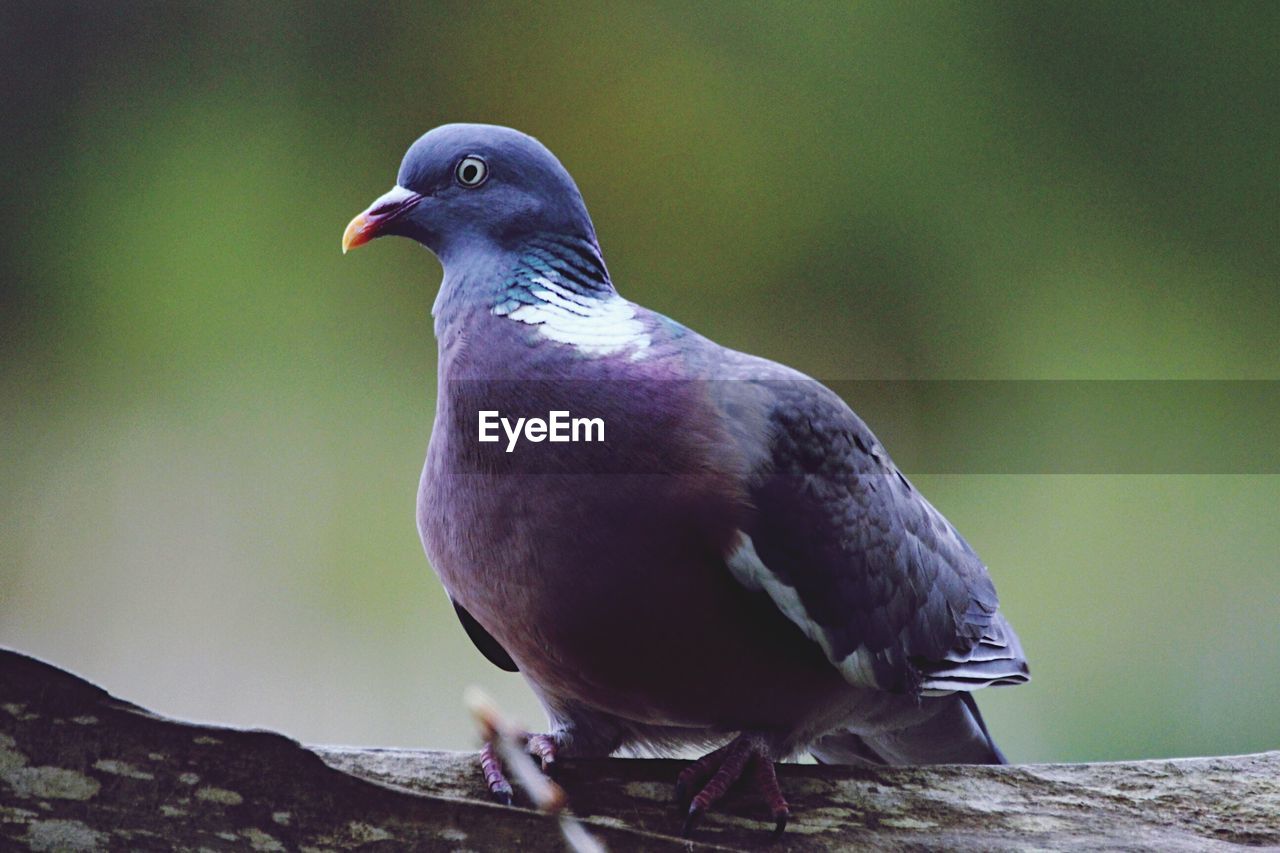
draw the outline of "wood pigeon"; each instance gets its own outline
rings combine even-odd
[[[558,757],[603,757],[625,747],[655,750],[716,747],[680,774],[676,793],[687,805],[686,830],[742,776],[757,786],[779,831],[790,816],[773,763],[806,751],[829,763],[1004,763],[971,695],[978,688],[1027,682],[1029,669],[982,562],[953,526],[901,474],[871,431],[835,393],[794,369],[726,348],[619,295],[608,273],[591,220],[576,184],[552,152],[528,135],[496,125],[450,124],[431,130],[408,148],[394,187],[351,222],[343,236],[343,252],[384,234],[413,238],[438,256],[445,274],[432,312],[439,348],[437,409],[418,495],[418,526],[425,550],[472,641],[497,666],[522,673],[546,709],[551,728],[527,743],[546,768]],[[483,754],[491,791],[509,802],[510,791],[489,745]]]

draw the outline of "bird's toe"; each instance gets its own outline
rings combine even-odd
[[[553,736],[545,734],[528,736],[526,748],[530,755],[539,760],[543,772],[550,772],[556,763],[558,755],[558,746]]]
[[[503,805],[511,805],[513,801],[513,789],[506,777],[495,744],[491,741],[485,743],[480,753],[480,762],[486,785],[492,798]]]
[[[683,808],[688,804],[681,834],[688,836],[714,804],[724,797],[734,784],[750,769],[750,780],[769,808],[775,835],[779,835],[784,831],[790,817],[790,808],[780,789],[773,760],[763,739],[743,734],[723,747],[701,758],[682,771],[676,782],[676,798]]]

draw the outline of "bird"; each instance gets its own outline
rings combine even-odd
[[[702,754],[674,780],[687,834],[739,780],[754,787],[779,833],[792,817],[774,764],[806,753],[829,764],[1005,764],[972,696],[981,687],[1026,683],[1030,673],[1019,639],[1002,613],[986,566],[952,524],[921,495],[850,406],[829,388],[795,369],[720,345],[675,321],[624,298],[614,285],[579,187],[552,151],[528,134],[498,125],[453,123],[431,129],[406,150],[394,186],[350,222],[342,237],[342,253],[389,234],[415,240],[436,255],[444,272],[432,310],[438,347],[437,403],[416,503],[421,544],[470,639],[493,665],[522,674],[548,714],[548,731],[527,737],[527,749],[550,772],[559,759],[608,756],[621,750]],[[575,441],[553,436],[556,413],[600,420],[603,441]],[[490,793],[509,804],[512,792],[492,742],[480,754]],[[485,413],[507,423],[498,442],[478,426]]]

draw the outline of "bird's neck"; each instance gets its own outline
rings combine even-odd
[[[644,325],[637,317],[637,308],[617,295],[595,240],[539,233],[513,248],[445,262],[445,278],[434,309],[437,335],[443,345],[450,328],[474,322],[481,316],[511,321],[512,331],[557,345],[571,346],[578,354],[589,356],[611,355],[625,350],[640,358],[649,341]]]
[[[473,244],[441,254],[445,276],[432,312],[438,321],[479,305],[495,314],[508,314],[520,305],[554,302],[557,296],[573,301],[602,299],[617,295],[595,239],[548,234],[537,234],[510,247],[487,244]]]
[[[575,305],[585,305],[617,295],[595,240],[544,234],[529,239],[513,252],[508,272],[494,294],[488,307],[497,315],[508,317],[524,305],[540,306],[572,310]]]

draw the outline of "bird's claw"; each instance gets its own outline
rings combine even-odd
[[[487,741],[481,750],[480,759],[481,767],[487,787],[493,799],[503,805],[511,805],[513,801],[513,789],[505,776],[497,750],[493,741]]]
[[[530,755],[539,760],[541,768],[544,772],[551,772],[557,760],[558,747],[553,737],[545,734],[529,735],[526,742],[526,748]]]
[[[789,821],[790,815],[789,808],[785,807],[779,811],[774,813],[773,816],[775,823],[773,834],[774,838],[780,838],[783,834]]]
[[[511,805],[514,798],[513,788],[508,779],[495,741],[489,741],[484,744],[480,754],[480,761],[486,784],[492,798],[497,802],[504,805]],[[542,734],[532,735],[526,734],[521,737],[527,753],[539,762],[541,770],[545,773],[552,773],[557,766],[558,748],[555,738],[550,735]]]
[[[687,808],[681,834],[688,837],[711,806],[722,798],[750,767],[754,771],[751,779],[769,807],[776,837],[783,833],[790,817],[790,809],[780,790],[773,761],[766,743],[758,737],[741,735],[727,745],[699,759],[682,771],[676,782],[676,798],[682,808]]]
[[[723,757],[724,753],[730,748],[728,744],[700,758],[692,763],[679,774],[675,786],[675,799],[682,809],[689,809],[695,793],[700,792],[714,773]]]
[[[682,828],[681,833],[682,837],[688,838],[705,813],[705,809],[700,808],[695,804],[691,804],[688,809]]]

